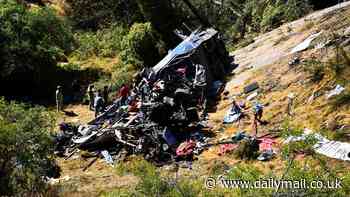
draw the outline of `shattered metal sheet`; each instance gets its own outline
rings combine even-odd
[[[156,73],[167,67],[176,59],[180,56],[182,56],[188,54],[192,52],[197,48],[204,42],[208,40],[218,33],[215,29],[210,28],[203,31],[195,30],[197,31],[195,31],[183,41],[175,48],[167,54],[167,56],[160,61],[157,65],[153,67],[153,71]]]

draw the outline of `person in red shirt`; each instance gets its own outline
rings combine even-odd
[[[129,94],[129,88],[126,84],[122,84],[122,85],[118,93],[118,97],[120,98],[120,101],[122,105],[125,105]]]

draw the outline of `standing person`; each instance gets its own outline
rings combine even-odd
[[[106,106],[107,105],[108,105],[109,98],[108,100],[109,89],[107,85],[105,87],[104,85],[103,94],[103,98]]]
[[[57,86],[56,95],[56,102],[57,112],[62,111],[63,109],[63,95],[61,86]]]
[[[241,103],[238,104],[235,99],[234,101],[233,99],[231,111],[234,114],[239,114],[238,121],[238,127],[240,127],[241,123],[241,119],[245,116],[244,112],[244,108],[243,110],[245,104],[241,102]]]
[[[233,100],[232,105],[231,111],[235,113],[233,114],[241,114],[242,113],[242,109],[240,105],[239,106],[235,100]]]
[[[94,85],[90,85],[88,88],[87,94],[88,93],[89,104],[89,108],[92,112],[94,109]]]
[[[118,93],[118,98],[119,96],[121,105],[125,105],[129,94],[129,89],[127,85],[126,84],[122,84],[122,85]]]
[[[263,124],[265,123],[260,119],[262,119],[263,111],[263,105],[262,105],[259,103],[255,103],[253,108],[254,116],[252,126],[255,131],[255,136],[257,135],[258,131],[258,123]]]
[[[294,94],[292,93],[291,92],[288,96],[288,101],[287,110],[287,114],[288,116],[292,116],[293,114],[292,115],[292,110],[294,98]]]
[[[95,115],[96,118],[100,113],[103,113],[105,105],[105,103],[101,95],[102,95],[102,93],[100,89],[96,94],[94,101]]]

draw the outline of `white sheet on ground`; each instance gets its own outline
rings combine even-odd
[[[238,121],[241,115],[241,113],[235,114],[234,114],[230,111],[229,111],[224,118],[224,119],[223,123],[226,124],[230,124]]]
[[[350,144],[342,142],[329,140],[321,135],[316,133],[317,134],[313,134],[318,141],[313,147],[316,152],[331,158],[338,159],[346,161],[350,161]],[[311,134],[303,134],[300,136],[291,136],[287,138],[284,142],[284,143],[288,143],[296,141],[300,141],[305,140],[308,135],[313,135]]]
[[[341,142],[337,141],[333,141],[325,139],[323,140],[325,141],[321,141],[314,146],[316,152],[320,154],[322,154],[328,157],[342,160],[346,161],[350,161],[349,152],[350,154],[350,144],[348,143]]]
[[[251,94],[245,99],[248,101],[250,101],[254,99],[254,98],[258,96],[258,92],[255,92]]]
[[[338,84],[335,88],[327,93],[326,98],[329,99],[334,96],[341,94],[345,89],[345,88]]]
[[[310,46],[311,42],[315,39],[320,35],[322,34],[322,30],[321,32],[314,34],[313,34],[306,39],[301,43],[292,49],[291,53],[294,53],[299,52],[305,50]]]

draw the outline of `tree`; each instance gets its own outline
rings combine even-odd
[[[151,67],[155,65],[160,59],[159,53],[157,47],[157,41],[156,36],[152,27],[150,23],[135,23],[130,29],[129,33],[123,38],[122,45],[123,52],[119,55],[124,64],[129,64],[139,67],[144,66]]]
[[[0,52],[0,60],[1,64],[0,71],[0,84],[3,96],[14,96],[43,95],[48,96],[56,84],[56,63],[65,59],[65,55],[69,54],[73,49],[73,36],[69,27],[62,18],[57,17],[51,9],[47,8],[42,8],[28,9],[22,5],[13,0],[0,1],[0,41],[1,45]]]
[[[172,8],[169,0],[137,0],[141,12],[146,19],[146,20],[150,21],[155,30],[161,35],[161,39],[166,43],[168,49],[175,47],[179,42],[179,38],[172,32],[177,28],[178,28],[180,24],[175,12]]]
[[[6,195],[7,196],[37,196],[46,189],[44,178],[46,176],[57,176],[58,170],[53,159],[53,149],[49,131],[53,130],[54,116],[41,107],[29,108],[29,106],[12,102],[10,104],[0,97],[0,196]]]
[[[66,11],[73,24],[75,28],[85,30],[89,29],[95,31],[112,23],[118,23],[130,26],[135,22],[142,22],[143,20],[142,14],[141,14],[137,4],[135,1],[127,0],[70,0],[66,1],[69,6],[67,6]]]

